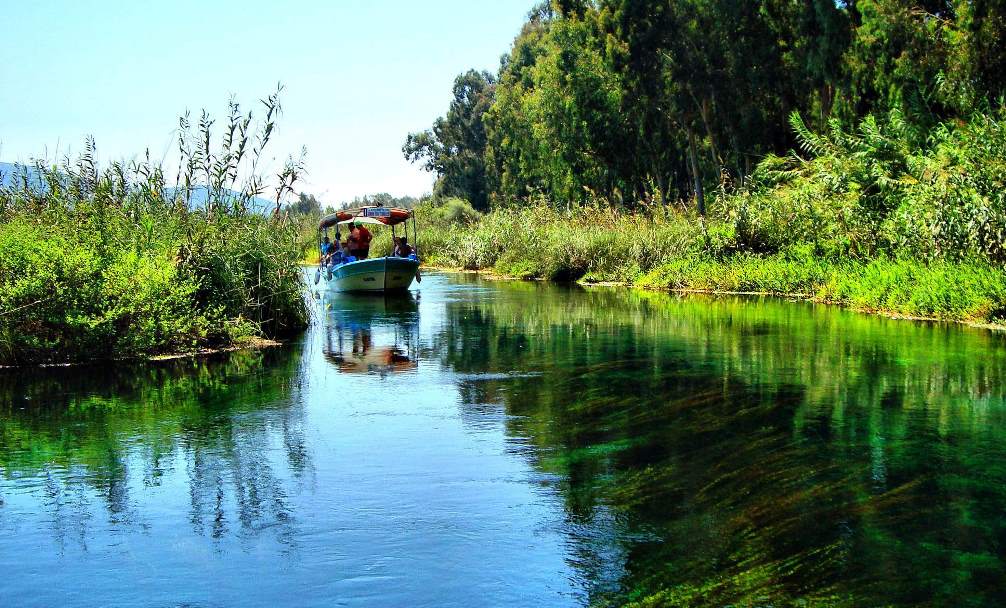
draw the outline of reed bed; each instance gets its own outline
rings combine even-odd
[[[273,134],[280,109],[278,91],[264,100],[261,120],[232,101],[221,133],[214,137],[214,122],[205,111],[194,125],[186,114],[179,120],[179,166],[170,183],[162,166],[149,160],[97,167],[94,141],[89,139],[80,158],[50,164],[39,161],[16,169],[0,190],[0,365],[76,362],[100,359],[132,358],[229,346],[254,337],[280,338],[306,326],[308,316],[298,262],[300,257],[296,228],[280,209],[280,200],[292,190],[302,168],[302,159],[288,159],[277,176],[272,209],[261,209],[267,186],[260,174],[260,159]]]

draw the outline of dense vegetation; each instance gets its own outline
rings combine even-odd
[[[267,187],[258,172],[258,161],[273,132],[279,106],[276,94],[265,99],[265,117],[258,124],[234,102],[218,148],[211,139],[212,119],[204,112],[194,130],[187,116],[180,120],[179,139],[180,163],[174,187],[167,186],[163,168],[146,160],[127,164],[113,163],[102,171],[96,165],[93,141],[75,163],[21,167],[0,191],[0,364],[138,357],[231,345],[245,338],[280,336],[304,326],[307,320],[295,227],[279,209],[279,200],[291,190],[300,169],[300,161],[288,160],[277,178],[275,212],[252,210]],[[239,184],[242,172],[250,176]]]
[[[816,0],[810,2],[702,0],[644,3],[627,0],[561,0],[535,8],[496,74],[471,71],[457,78],[449,112],[428,131],[409,136],[403,152],[439,175],[434,195],[462,197],[487,216],[424,250],[444,263],[526,276],[640,281],[651,286],[803,293],[874,309],[947,318],[991,319],[1006,305],[1001,263],[1006,259],[1006,117],[1001,106],[1006,87],[1006,5],[990,1]]]

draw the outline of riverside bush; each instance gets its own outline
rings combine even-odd
[[[75,211],[52,217],[17,217],[0,226],[0,357],[1,363],[52,362],[144,356],[228,345],[250,336],[280,337],[306,325],[306,320],[295,235],[279,222],[256,216],[212,217],[200,212],[171,215],[141,214],[140,219],[157,223],[159,237],[147,243],[137,230],[133,235],[109,229],[97,237],[90,227],[73,231]],[[200,235],[188,242],[187,231]]]
[[[419,237],[425,261],[435,265],[488,270],[520,278],[626,282],[659,289],[753,292],[804,296],[869,311],[954,320],[1001,320],[1006,310],[1006,155],[1006,124],[1001,113],[977,116],[959,124],[937,126],[927,137],[911,130],[896,110],[882,121],[867,117],[854,132],[844,132],[836,122],[825,136],[810,132],[796,116],[791,120],[807,156],[767,157],[742,189],[720,192],[706,218],[667,206],[630,211],[599,203],[564,210],[542,200],[497,207],[471,223],[428,227]]]
[[[199,179],[208,185],[208,198],[196,206],[189,198],[190,187],[166,188],[160,167],[143,162],[126,167],[116,162],[100,173],[94,164],[92,142],[76,165],[25,167],[0,190],[0,365],[140,357],[231,345],[251,336],[281,337],[306,326],[307,318],[296,226],[283,215],[248,211],[248,203],[261,189],[261,182],[253,176],[241,191],[231,189],[243,156],[238,153],[251,133],[234,103],[231,120],[236,136],[226,140],[220,153],[209,149],[209,122],[205,115],[196,138],[187,134],[182,120],[182,167],[189,167],[181,182],[189,186]],[[273,128],[268,126],[277,101],[274,95],[266,99],[267,120],[261,129],[255,154],[259,154]],[[280,177],[277,200],[296,179],[296,164],[288,164]],[[198,163],[185,161],[194,156],[191,140],[206,142]],[[220,176],[233,176],[226,184]]]

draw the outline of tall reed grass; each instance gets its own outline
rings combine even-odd
[[[764,251],[751,250],[739,238],[735,220],[725,214],[703,219],[684,213],[649,208],[633,213],[597,206],[567,211],[544,205],[497,208],[475,220],[455,223],[437,222],[437,208],[428,204],[417,211],[433,218],[420,233],[419,247],[425,262],[434,266],[489,271],[511,277],[569,281],[626,283],[653,289],[770,293],[834,303],[865,311],[928,318],[975,322],[1000,321],[1006,318],[1006,275],[1000,265],[980,257],[948,259],[881,253],[872,257],[826,254],[812,244],[795,239],[786,246]]]
[[[282,337],[307,325],[296,230],[280,210],[280,201],[293,187],[302,169],[302,157],[286,161],[273,184],[274,208],[252,210],[268,187],[259,162],[273,134],[280,109],[278,91],[264,100],[261,121],[233,101],[221,134],[214,138],[214,121],[204,112],[194,129],[186,115],[179,120],[179,166],[172,186],[167,183],[164,167],[149,160],[98,167],[93,140],[89,139],[80,158],[55,165],[39,162],[18,169],[0,190],[0,365],[136,357],[230,345],[252,336]]]

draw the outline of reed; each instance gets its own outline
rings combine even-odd
[[[757,292],[814,299],[870,312],[969,322],[999,322],[1006,313],[1006,273],[992,262],[977,257],[957,260],[881,255],[868,259],[820,254],[811,244],[796,243],[778,251],[756,252],[739,247],[729,218],[708,218],[703,221],[691,215],[650,209],[629,212],[598,206],[568,211],[545,205],[498,208],[470,222],[440,224],[426,219],[426,230],[420,232],[419,245],[425,262],[434,266],[486,271],[517,278],[568,281],[626,283],[651,289],[722,292]],[[436,207],[419,207],[418,214],[436,217]]]
[[[221,134],[214,134],[214,120],[204,111],[194,128],[187,114],[179,119],[178,166],[173,185],[168,184],[163,167],[146,156],[140,161],[98,167],[94,139],[88,138],[81,156],[54,164],[39,161],[17,169],[0,192],[0,365],[140,357],[232,345],[249,337],[280,337],[304,327],[307,320],[295,227],[279,207],[283,196],[291,190],[303,166],[303,156],[287,159],[276,179],[272,209],[253,208],[267,188],[259,163],[273,133],[280,110],[278,91],[262,100],[262,119],[233,101]]]

